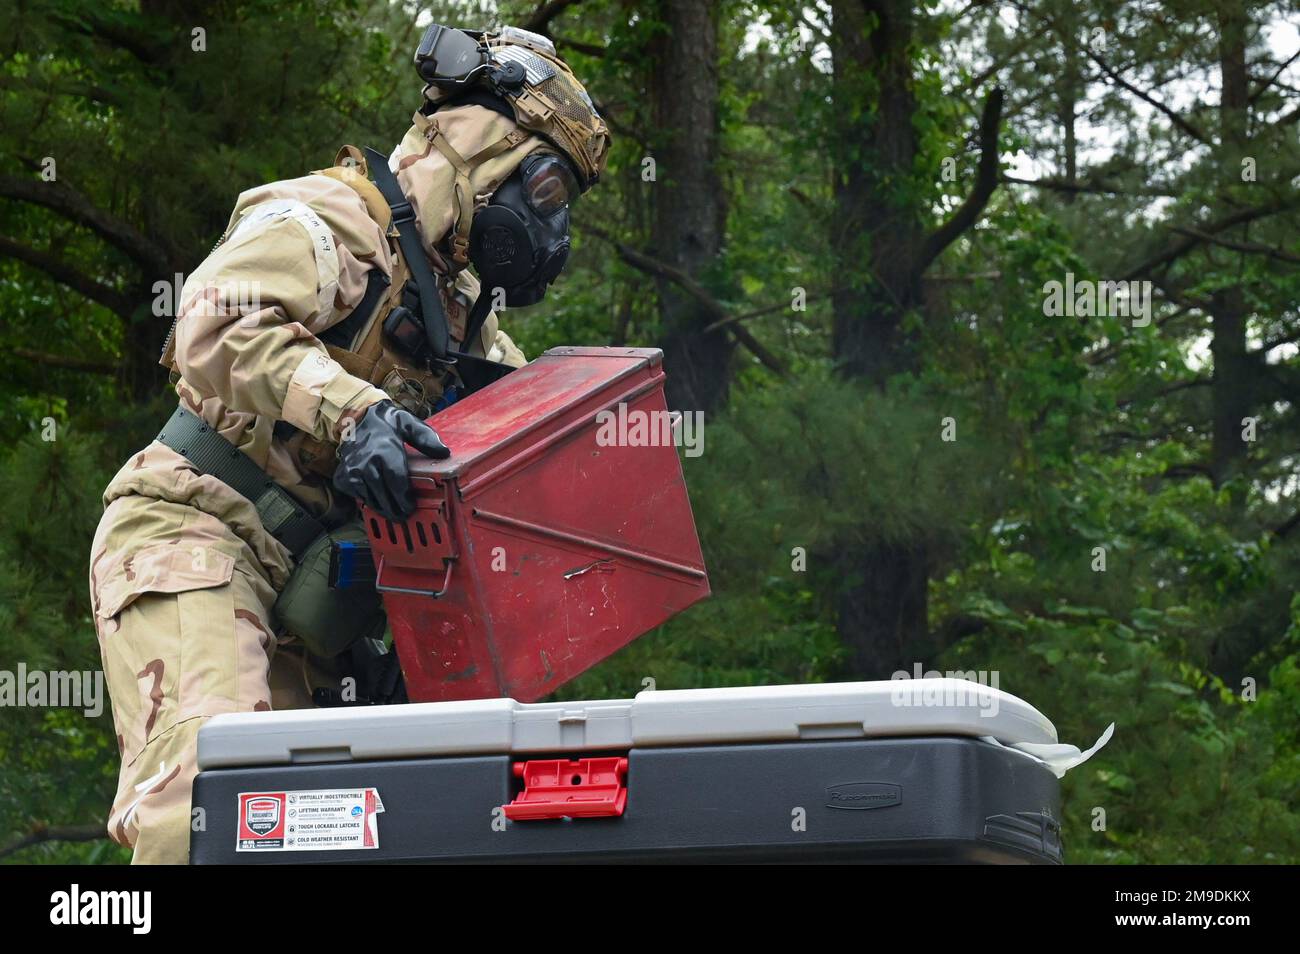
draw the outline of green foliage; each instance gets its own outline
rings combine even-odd
[[[83,672],[101,669],[88,595],[88,543],[99,517],[98,491],[113,472],[101,465],[99,443],[68,428],[50,442],[34,436],[21,441],[5,458],[0,474],[0,498],[6,501],[5,517],[0,522],[0,630],[6,634],[0,645],[0,670],[15,674],[20,664],[31,670]],[[102,698],[103,711],[93,715],[67,708],[6,708],[0,728],[0,824],[0,847],[17,835],[43,826],[80,825],[104,817],[115,787],[117,750],[107,698]],[[51,843],[27,850],[16,861],[124,861],[125,854],[104,842],[84,844]]]
[[[816,594],[783,578],[767,578],[755,593],[723,591],[619,652],[560,689],[555,699],[625,698],[647,688],[674,689],[746,685],[770,685],[826,681],[839,671],[843,652],[832,624],[817,619],[811,608]]]
[[[1112,719],[1116,724],[1115,737],[1099,755],[1067,775],[1062,788],[1066,808],[1063,834],[1069,860],[1076,863],[1291,863],[1300,853],[1300,768],[1294,750],[1296,656],[1288,657],[1274,669],[1257,703],[1244,702],[1218,679],[1181,660],[1182,639],[1194,620],[1183,607],[1116,618],[1101,608],[1051,604],[1040,613],[1016,612],[1001,604],[971,598],[966,607],[989,623],[986,631],[953,649],[943,660],[947,669],[983,668],[999,671],[1000,684],[1051,713],[1061,738],[1088,745]]]
[[[836,549],[856,542],[924,543],[931,558],[930,629],[954,635],[926,668],[998,671],[1000,683],[1053,718],[1062,740],[1087,746],[1114,720],[1111,745],[1064,779],[1066,853],[1073,862],[1300,862],[1300,581],[1294,346],[1300,327],[1294,188],[1299,126],[1274,120],[1295,106],[1286,84],[1259,86],[1272,71],[1263,28],[1251,40],[1253,182],[1230,143],[1199,146],[1100,74],[1088,51],[1145,88],[1208,88],[1185,113],[1210,139],[1218,135],[1218,4],[1155,6],[1130,2],[917,5],[911,47],[916,153],[906,176],[864,147],[861,132],[880,120],[877,69],[831,72],[835,37],[820,5],[726,0],[719,13],[719,174],[727,210],[722,253],[697,275],[701,286],[792,370],[781,380],[738,349],[729,406],[706,424],[704,456],[683,461],[715,595],[562,688],[559,698],[624,697],[641,690],[881,677],[853,672],[835,625]],[[8,174],[36,177],[42,157],[56,157],[60,180],[155,244],[170,270],[201,260],[240,190],[323,166],[344,141],[384,148],[400,136],[419,97],[408,56],[418,34],[409,5],[315,0],[226,0],[197,14],[181,5],[39,0],[0,13],[0,151]],[[163,386],[137,388],[118,369],[162,340],[164,322],[152,315],[153,276],[124,242],[26,201],[0,206],[0,239],[70,263],[100,291],[94,303],[30,262],[0,254],[0,668],[96,669],[100,663],[87,597],[87,559],[103,486],[128,454],[148,441],[167,405]],[[577,203],[571,264],[544,304],[503,318],[530,357],[558,344],[658,343],[657,280],[612,253],[609,237],[648,252],[658,184],[641,179],[641,164],[665,142],[653,104],[666,67],[650,54],[666,23],[656,4],[585,0],[554,20],[552,33],[615,131],[604,181]],[[878,227],[843,238],[834,215],[846,168],[863,174],[905,221],[934,226],[966,198],[976,173],[978,112],[994,80],[1008,90],[1000,143],[1003,171],[1061,180],[1073,160],[1077,192],[1002,182],[977,222],[925,274],[923,304],[907,317],[919,360],[914,374],[850,383],[836,375],[831,290],[882,294],[867,265]],[[114,788],[117,756],[109,713],[90,719],[70,710],[13,709],[0,712],[0,847],[34,827],[102,822]],[[1113,317],[1048,317],[1042,303],[1047,281],[1115,278],[1166,246],[1177,228],[1272,202],[1289,211],[1223,234],[1276,255],[1199,241],[1171,261],[1147,326]],[[1250,347],[1272,347],[1242,384],[1258,391],[1259,433],[1233,475],[1216,483],[1205,474],[1213,448],[1211,305],[1239,293]],[[12,861],[124,861],[125,852],[104,842],[29,847]],[[435,4],[434,18],[473,25],[483,18],[477,0]],[[839,240],[862,252],[863,269],[835,272]],[[1280,23],[1285,4],[1249,5],[1255,25]],[[540,4],[506,0],[501,19],[524,23]],[[1070,114],[1081,137],[1071,158],[1062,123]],[[192,50],[193,26],[206,28],[207,52]],[[1101,29],[1105,48],[1080,45]],[[937,174],[952,159],[955,181]]]

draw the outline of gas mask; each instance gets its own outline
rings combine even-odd
[[[498,288],[503,291],[506,307],[522,307],[541,301],[549,284],[555,280],[565,265],[570,247],[570,205],[581,192],[575,175],[565,159],[552,153],[536,152],[528,155],[492,196],[490,203],[476,212],[471,226],[468,255],[484,287],[484,295],[493,299]]]

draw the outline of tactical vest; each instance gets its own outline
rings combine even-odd
[[[327,330],[321,337],[331,357],[353,376],[369,381],[421,417],[428,415],[448,384],[449,372],[416,368],[400,354],[387,347],[382,331],[385,317],[406,298],[408,305],[416,294],[410,269],[398,243],[390,208],[377,187],[369,178],[365,159],[356,147],[346,146],[341,149],[332,168],[312,172],[338,180],[355,191],[388,239],[393,265],[392,277],[386,281],[381,271],[373,269],[365,296],[346,319]],[[479,290],[477,280],[464,269],[456,269],[453,277],[445,266],[435,269],[438,290],[447,319],[450,335],[458,343],[463,343],[469,310]],[[490,333],[495,335],[495,321],[485,322],[477,341],[469,343],[466,352],[486,358]]]

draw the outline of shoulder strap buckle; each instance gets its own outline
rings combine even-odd
[[[470,242],[468,237],[455,231],[450,237],[450,244],[452,256],[457,265],[463,268],[468,262],[468,251]]]
[[[413,207],[409,201],[403,201],[389,206],[392,214],[392,220],[394,225],[400,225],[415,221],[415,216]]]

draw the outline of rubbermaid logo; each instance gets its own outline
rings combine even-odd
[[[901,803],[901,786],[891,783],[860,782],[856,783],[844,783],[827,788],[827,807],[835,809],[862,810],[890,807]]]

